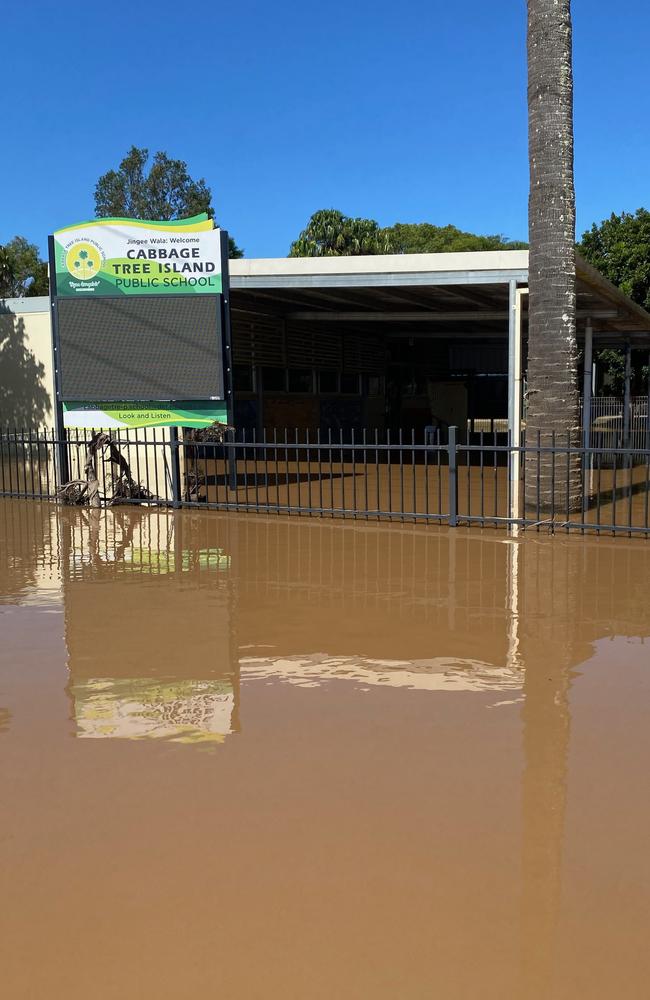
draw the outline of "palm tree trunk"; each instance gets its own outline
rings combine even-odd
[[[555,442],[560,448],[579,443],[579,402],[577,382],[575,235],[575,199],[573,161],[573,93],[571,0],[528,0],[528,92],[530,185],[529,208],[529,310],[527,444],[536,446],[539,435],[542,446]],[[538,465],[537,454],[527,454],[526,499],[528,507],[540,500],[541,509],[558,513],[579,509],[581,485],[579,456],[542,454]]]

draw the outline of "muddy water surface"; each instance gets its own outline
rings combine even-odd
[[[44,505],[0,500],[0,964],[3,995],[12,1000],[210,997],[249,998],[646,998],[648,990],[650,704],[650,544],[640,541],[529,536],[513,543],[503,533],[162,511],[61,512]]]

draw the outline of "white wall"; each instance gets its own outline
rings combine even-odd
[[[55,420],[50,304],[47,296],[22,299],[0,299],[0,428],[13,427],[20,429],[53,428]]]

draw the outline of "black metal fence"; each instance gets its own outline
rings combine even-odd
[[[504,433],[474,433],[461,441],[454,427],[443,438],[440,432],[345,432],[321,434],[293,429],[256,436],[231,432],[227,441],[204,441],[165,430],[111,432],[128,466],[133,482],[143,489],[116,490],[116,480],[123,472],[110,457],[109,448],[100,449],[95,463],[101,504],[130,503],[297,515],[492,527],[516,525],[529,530],[604,532],[650,535],[650,440],[646,437],[643,447],[619,448],[606,441],[602,447],[583,448],[555,438],[529,440],[514,448]],[[62,441],[51,431],[0,431],[0,496],[62,500],[62,486],[73,479],[80,488],[65,496],[84,502],[85,466],[92,432],[73,431]]]

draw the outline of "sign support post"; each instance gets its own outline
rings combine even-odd
[[[227,231],[221,229],[220,234],[221,270],[222,276],[221,313],[222,345],[222,354],[224,361],[224,383],[228,425],[227,438],[235,444],[234,415],[234,390],[230,305],[229,262],[229,237]],[[231,446],[227,449],[228,457],[228,486],[231,491],[235,491],[237,487],[237,468],[236,447]]]
[[[50,315],[51,315],[53,369],[54,387],[54,411],[56,444],[55,451],[55,482],[58,474],[58,487],[70,480],[66,433],[63,416],[63,405],[61,395],[61,359],[57,309],[56,304],[56,264],[55,259],[54,236],[48,236],[48,243]]]

